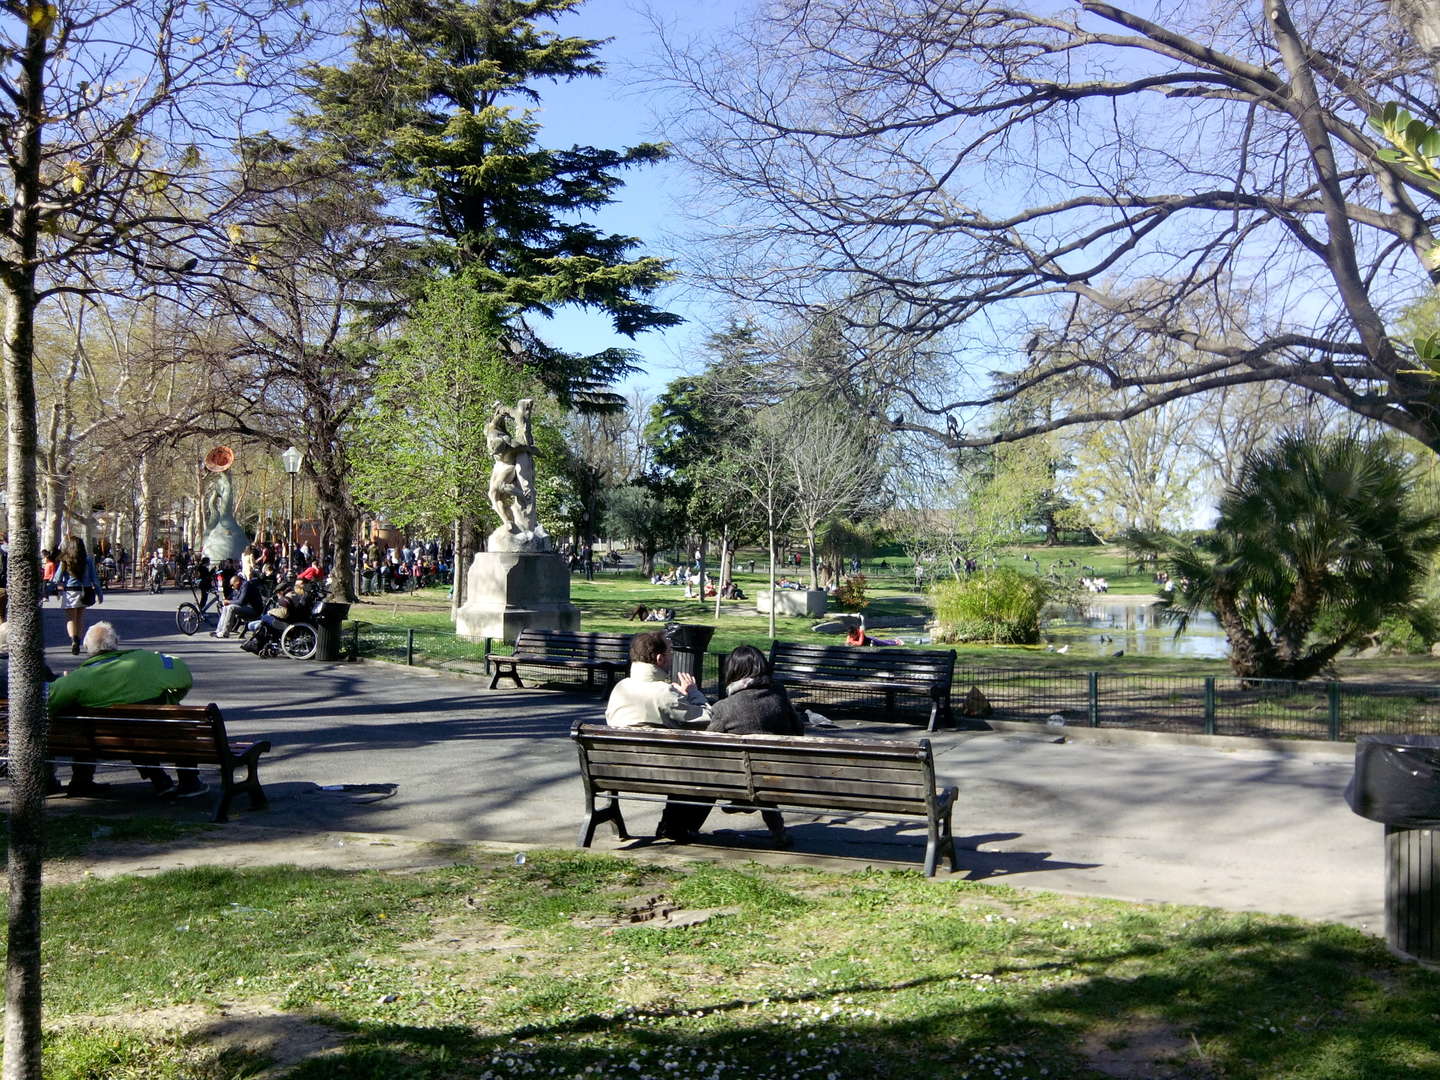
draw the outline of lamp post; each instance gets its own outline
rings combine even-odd
[[[294,559],[295,539],[294,535],[295,483],[304,455],[292,445],[280,455],[282,464],[289,477],[290,485],[287,524],[287,554],[291,571],[294,571]]]

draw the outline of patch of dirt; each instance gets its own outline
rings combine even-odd
[[[451,866],[460,860],[479,861],[500,857],[499,852],[513,852],[513,845],[495,845],[493,851],[483,844],[450,844],[386,835],[298,831],[231,823],[220,829],[201,831],[167,843],[141,842],[98,842],[84,856],[46,861],[44,872],[47,885],[126,875],[150,876],[170,870],[200,866],[243,867],[285,865],[400,872]]]
[[[1082,1051],[1095,1071],[1118,1080],[1213,1080],[1216,1074],[1206,1061],[1202,1049],[1194,1037],[1162,1022],[1138,1018],[1127,1024],[1106,1025],[1090,1033],[1084,1040]]]
[[[437,920],[438,932],[426,940],[403,943],[397,947],[400,951],[426,954],[455,955],[471,953],[486,953],[521,952],[529,946],[528,942],[511,928],[492,925],[477,925],[462,917]]]
[[[678,928],[700,925],[717,916],[739,914],[740,907],[723,907],[704,909],[689,909],[681,908],[662,894],[639,896],[624,903],[619,914],[605,917],[573,920],[575,926],[590,928],[613,928],[642,925],[657,928]]]
[[[236,1050],[268,1058],[273,1064],[261,1073],[247,1074],[257,1080],[277,1076],[300,1063],[337,1051],[348,1036],[305,1016],[284,1012],[260,1002],[242,1002],[213,1007],[193,1004],[105,1017],[73,1017],[60,1023],[77,1028],[125,1028],[155,1035],[179,1035],[215,1050]]]

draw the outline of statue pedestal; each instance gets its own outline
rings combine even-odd
[[[580,625],[579,609],[570,601],[570,574],[565,562],[554,552],[487,552],[476,553],[467,574],[467,600],[457,614],[456,634],[475,640],[490,637],[513,642],[523,628],[576,631]]]

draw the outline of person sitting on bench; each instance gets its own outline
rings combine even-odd
[[[238,623],[242,625],[252,620],[259,618],[263,607],[263,591],[257,577],[247,580],[236,574],[230,580],[232,591],[231,599],[225,601],[219,616],[216,629],[211,635],[220,638],[228,637],[233,627]]]
[[[708,730],[735,735],[759,734],[800,736],[805,733],[804,719],[791,703],[784,689],[773,682],[766,656],[753,646],[741,645],[726,658],[723,677],[727,694],[711,707]],[[708,817],[710,805],[678,804],[667,808],[668,819],[664,823],[668,839],[684,843],[695,836]],[[779,810],[757,806],[776,846],[785,849],[792,843]],[[738,809],[726,812],[746,812]]]
[[[90,656],[85,662],[50,685],[48,707],[51,718],[72,711],[126,704],[179,704],[194,683],[187,665],[178,657],[142,649],[119,650],[119,637],[110,622],[100,621],[91,626],[84,637],[83,648]],[[135,758],[134,763],[143,777],[151,782],[156,793],[163,795],[174,789],[178,798],[202,795],[206,790],[193,763],[177,761],[179,788],[155,758]],[[70,797],[101,794],[109,787],[94,781],[95,763],[76,760],[66,792]],[[61,789],[52,767],[49,786],[52,795]]]
[[[697,723],[708,703],[691,673],[681,671],[672,683],[670,678],[671,646],[665,631],[655,630],[636,634],[630,641],[630,676],[617,682],[611,692],[606,711],[606,723],[614,727],[646,726],[669,727],[704,727],[703,723]]]

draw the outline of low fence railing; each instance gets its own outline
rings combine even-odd
[[[1250,679],[1233,676],[1200,676],[957,667],[951,694],[957,717],[972,686],[984,696],[994,719],[1189,734],[1352,741],[1359,734],[1440,734],[1440,686]],[[442,629],[388,626],[356,621],[345,626],[349,657],[368,658],[474,674],[484,672],[486,654],[508,655],[513,649],[499,640],[472,641]],[[679,666],[694,673],[706,692],[716,696],[724,652],[679,658]]]

